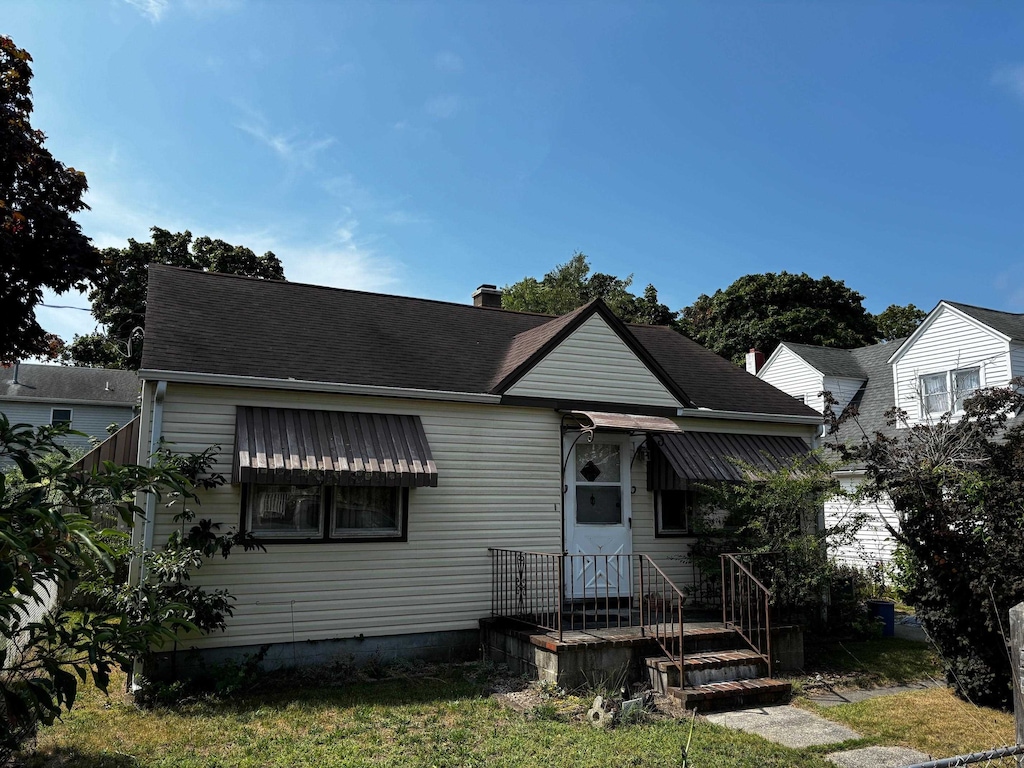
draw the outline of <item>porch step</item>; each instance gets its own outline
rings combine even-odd
[[[710,683],[750,679],[761,677],[767,670],[767,666],[760,654],[748,649],[719,650],[689,654],[685,655],[683,661],[683,677],[686,687],[691,688]],[[665,693],[671,688],[680,687],[680,672],[675,662],[665,655],[645,658],[649,682],[655,690]]]
[[[743,680],[714,682],[687,688],[669,688],[668,693],[678,699],[686,709],[696,709],[702,712],[778,703],[788,700],[791,695],[792,683],[770,678],[756,678]]]
[[[722,625],[706,627],[694,627],[684,626],[684,632],[683,636],[684,650],[687,655],[705,652],[738,649],[747,647],[745,642],[736,630]]]

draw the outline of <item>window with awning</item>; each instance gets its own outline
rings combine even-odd
[[[789,464],[794,457],[807,455],[810,449],[807,443],[799,437],[772,435],[733,434],[688,431],[681,433],[668,433],[652,434],[649,439],[654,445],[649,466],[649,486],[651,490],[685,490],[691,481],[706,481],[743,482],[753,479],[736,461],[762,471],[775,471]]]
[[[236,438],[231,481],[244,485],[242,527],[259,537],[292,541],[339,541],[406,540],[409,488],[437,485],[437,470],[419,416],[241,406],[236,409]]]

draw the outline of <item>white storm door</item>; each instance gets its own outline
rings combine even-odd
[[[565,508],[565,550],[572,556],[567,563],[566,596],[578,599],[631,596],[631,565],[632,547],[631,520],[630,442],[627,436],[598,436],[589,443],[584,437],[572,444],[573,435],[566,442],[571,454],[566,465]]]

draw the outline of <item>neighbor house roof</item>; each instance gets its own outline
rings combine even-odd
[[[860,379],[866,378],[865,372],[861,368],[853,354],[857,350],[842,349],[795,343],[783,342],[784,346],[825,376],[831,376]]]
[[[1024,341],[1024,314],[1011,313],[943,300],[943,303],[955,308],[971,317],[1016,341]]]
[[[67,403],[72,402],[117,405],[134,407],[139,394],[139,382],[135,371],[33,364],[20,364],[0,368],[0,400],[28,400]]]
[[[876,432],[891,433],[895,432],[895,427],[889,427],[886,423],[885,413],[894,407],[894,400],[892,369],[887,360],[905,343],[906,337],[853,350],[850,353],[863,374],[866,381],[852,399],[849,407],[857,412],[857,419],[850,419],[842,425],[836,436],[840,442],[858,441],[866,432],[869,436]]]
[[[624,325],[599,300],[560,317],[278,281],[269,281],[155,265],[150,270],[142,370],[150,379],[162,372],[182,372],[466,393],[501,394],[522,372],[595,313],[600,313],[687,407],[795,416],[812,416],[814,411],[667,327]]]

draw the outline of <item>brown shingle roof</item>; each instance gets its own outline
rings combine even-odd
[[[151,266],[142,368],[151,371],[175,371],[352,384],[465,393],[494,393],[500,384],[596,308],[593,304],[561,318],[420,299],[192,271],[164,266]],[[608,317],[666,381],[667,386],[698,407],[785,415],[814,416],[814,411],[668,328],[620,324],[609,312]]]

